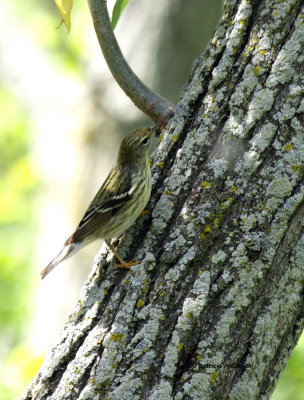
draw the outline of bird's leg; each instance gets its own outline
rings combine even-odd
[[[130,269],[132,266],[140,264],[140,261],[135,261],[135,259],[132,260],[128,262],[126,262],[121,258],[112,245],[109,241],[105,240],[106,243],[111,250],[114,254],[120,263],[121,264],[116,264],[115,267],[119,268],[123,268]]]

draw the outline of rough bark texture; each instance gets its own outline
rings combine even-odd
[[[59,342],[49,354],[35,379],[22,399],[138,399],[161,400],[176,399],[268,399],[303,329],[304,223],[303,183],[304,169],[303,86],[304,38],[304,2],[294,0],[231,0],[226,2],[224,16],[206,52],[197,60],[173,118],[154,158],[154,190],[150,202],[151,216],[142,218],[126,235],[118,250],[127,259],[135,256],[143,262],[128,272],[114,269],[101,254],[75,308],[64,328]]]

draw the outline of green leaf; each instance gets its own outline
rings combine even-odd
[[[71,11],[73,4],[73,0],[54,0],[57,8],[66,27],[69,34],[71,27],[71,22],[70,17]]]
[[[123,10],[129,1],[130,0],[117,0],[114,6],[112,14],[112,19],[111,23],[112,25],[112,29],[114,30],[121,15]]]

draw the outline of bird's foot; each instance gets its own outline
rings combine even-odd
[[[137,265],[141,263],[140,261],[135,261],[135,259],[132,260],[128,262],[126,262],[122,260],[120,260],[120,264],[116,264],[115,267],[118,268],[124,268],[129,269],[133,266]]]

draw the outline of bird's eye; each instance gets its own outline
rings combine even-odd
[[[143,139],[142,144],[144,145],[148,144],[148,138],[144,138],[146,139]]]

